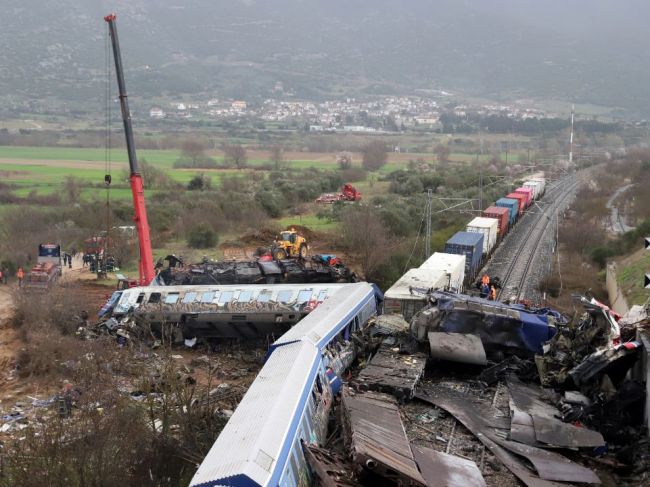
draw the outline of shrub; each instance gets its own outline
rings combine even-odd
[[[187,241],[190,247],[199,249],[206,248],[211,248],[216,246],[218,242],[218,236],[214,230],[206,225],[201,224],[196,226],[190,230]]]

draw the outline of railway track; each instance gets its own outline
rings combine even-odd
[[[540,253],[545,237],[552,226],[553,216],[566,207],[578,184],[576,175],[572,174],[560,182],[554,187],[547,190],[546,195],[535,206],[529,210],[502,243],[490,262],[481,273],[500,277],[502,285],[497,298],[502,301],[506,299],[516,300],[533,291],[535,286],[531,285],[534,278],[535,262]]]

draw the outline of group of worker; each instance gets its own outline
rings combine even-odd
[[[488,274],[484,274],[481,279],[480,296],[482,298],[486,298],[489,300],[497,300],[497,292],[495,284],[490,282],[490,278]]]

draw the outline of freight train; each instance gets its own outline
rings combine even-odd
[[[481,266],[498,246],[500,242],[533,203],[545,193],[545,180],[542,174],[537,174],[505,197],[497,200],[494,205],[484,209],[481,216],[475,218],[468,223],[465,231],[457,232],[446,242],[443,253],[436,253],[418,268],[407,271],[385,294],[384,308],[386,312],[402,314],[409,321],[426,303],[426,297],[415,289],[424,290],[433,289],[457,292],[463,292],[466,286],[473,282]]]
[[[374,288],[366,282],[346,284],[270,346],[268,359],[198,469],[190,485],[194,487],[231,486],[287,486],[310,485],[313,479],[303,452],[302,443],[321,445],[326,441],[329,413],[341,383],[340,376],[351,364],[356,354],[351,334],[365,327],[371,317],[378,313]]]

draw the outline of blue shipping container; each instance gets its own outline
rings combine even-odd
[[[509,225],[512,225],[515,221],[517,217],[518,212],[519,204],[518,200],[510,198],[501,198],[496,201],[496,206],[508,208],[510,211]]]
[[[465,275],[472,280],[478,271],[481,260],[483,249],[484,237],[484,233],[468,232],[458,232],[449,239],[445,245],[444,252],[454,254],[465,255],[466,259],[465,270]]]

